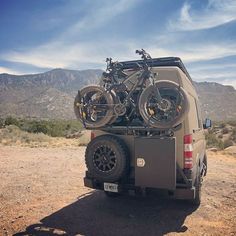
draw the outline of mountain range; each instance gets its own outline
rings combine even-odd
[[[22,75],[0,74],[0,117],[5,117],[10,115],[20,117],[48,118],[49,119],[76,119],[73,110],[73,101],[78,89],[86,85],[98,83],[102,72],[102,70],[77,70],[55,69],[44,73]],[[236,90],[231,86],[225,86],[217,83],[209,82],[194,82],[202,107],[203,118],[208,117],[215,121],[224,120],[229,120],[236,119]]]

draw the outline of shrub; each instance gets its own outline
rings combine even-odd
[[[22,119],[18,119],[10,116],[5,119],[0,119],[0,128],[5,126],[14,125],[18,127],[22,130],[31,133],[43,133],[53,137],[64,137],[71,134],[76,133],[82,129],[82,126],[80,122],[76,120],[68,120],[70,121],[62,120],[42,120]]]
[[[233,146],[233,142],[232,141],[227,139],[228,140],[225,140],[223,144],[224,144],[224,149],[228,147]]]
[[[225,127],[226,125],[227,124],[221,121],[212,121],[213,127],[214,129],[214,127],[221,128],[221,129]]]
[[[224,123],[220,123],[219,126],[221,128],[225,128],[226,124]]]
[[[42,133],[40,133],[36,134],[23,131],[18,127],[14,125],[10,125],[5,128],[1,130],[0,135],[0,143],[4,144],[5,145],[24,144],[29,144],[33,142],[41,143],[44,142],[49,142],[50,138],[50,137]]]
[[[228,134],[229,132],[228,127],[227,129],[226,127],[222,129],[222,134]]]
[[[4,128],[5,127],[5,123],[4,119],[0,118],[0,128]]]
[[[231,140],[235,142],[236,142],[236,129],[235,127],[232,131]]]
[[[223,144],[222,140],[218,139],[215,134],[209,133],[207,135],[206,133],[207,147],[215,147],[222,150],[224,147],[224,142]]]
[[[22,122],[21,129],[28,132],[35,133],[43,133],[53,137],[63,137],[67,135],[67,134],[71,134],[77,132],[81,130],[82,126],[80,122],[73,120],[74,121],[56,120],[48,120],[50,121],[44,120],[37,121],[33,120],[24,120],[24,122]]]
[[[9,116],[5,119],[5,125],[14,125],[19,127],[20,125],[19,120],[16,118]]]
[[[39,121],[33,121],[29,126],[27,131],[33,133],[42,133],[47,134],[49,130],[49,126],[48,128],[47,124],[44,123]]]
[[[228,124],[232,126],[236,127],[236,121],[229,121]]]

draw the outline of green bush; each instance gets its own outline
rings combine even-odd
[[[206,134],[207,147],[215,147],[221,150],[224,148],[224,142],[223,144],[222,140],[218,139],[215,134],[211,133],[207,133],[209,134]]]
[[[14,125],[19,127],[20,125],[20,123],[18,119],[10,116],[9,116],[5,119],[5,123],[4,121],[5,125]]]
[[[42,133],[47,134],[49,132],[49,128],[48,125],[43,122],[39,121],[34,121],[30,124],[28,132],[37,133]]]
[[[5,126],[14,125],[18,127],[22,130],[31,133],[41,133],[54,137],[63,137],[69,135],[67,134],[72,134],[81,130],[82,126],[80,122],[76,120],[38,120],[17,118],[11,117],[10,116],[5,119],[0,119],[0,128]]]
[[[31,128],[27,131],[30,132],[36,133],[41,132],[50,136],[55,137],[63,137],[67,135],[78,131],[81,130],[82,126],[80,122],[76,121],[55,120],[53,120],[47,121],[43,120],[41,121],[36,121],[38,122],[32,121],[29,124],[29,128]]]

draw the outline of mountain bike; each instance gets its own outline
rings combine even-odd
[[[170,81],[158,81],[157,77],[158,74],[153,72],[152,67],[147,62],[152,60],[151,56],[146,51],[142,49],[140,50],[136,50],[136,53],[140,55],[143,61],[142,65],[136,63],[136,67],[131,70],[133,71],[124,71],[122,63],[118,62],[113,62],[111,58],[107,58],[107,70],[103,73],[103,77],[101,86],[88,86],[80,90],[75,100],[75,111],[76,115],[83,123],[86,128],[97,128],[115,123],[118,125],[127,125],[131,123],[134,118],[138,118],[138,120],[148,126],[164,128],[177,122],[184,114],[188,105],[185,91],[178,85]]]

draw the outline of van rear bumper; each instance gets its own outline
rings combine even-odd
[[[176,188],[176,189],[170,191],[170,190],[150,188],[146,188],[145,191],[144,190],[144,189],[139,187],[132,184],[130,184],[118,183],[118,193],[124,194],[135,195],[139,195],[144,193],[144,192],[147,192],[151,194],[153,193],[154,194],[159,191],[165,191],[168,195],[170,197],[176,199],[182,199],[187,200],[194,199],[195,197],[195,187],[178,187],[178,184]],[[101,190],[105,191],[104,190],[104,183],[88,177],[84,177],[84,186],[94,189]]]

